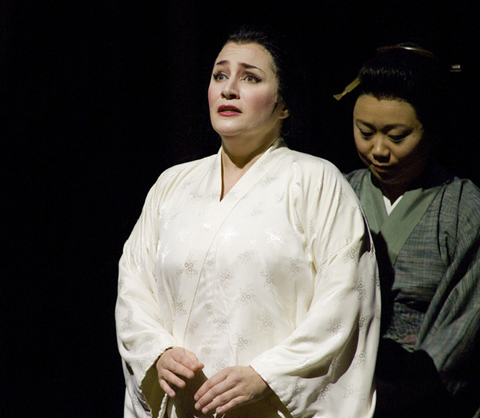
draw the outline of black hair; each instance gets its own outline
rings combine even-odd
[[[360,95],[370,95],[378,99],[399,100],[409,103],[415,111],[418,119],[422,124],[427,134],[438,139],[442,132],[446,114],[446,106],[448,102],[447,69],[433,53],[420,45],[412,43],[403,43],[388,47],[378,48],[376,52],[362,67],[358,77],[360,82],[359,91]]]

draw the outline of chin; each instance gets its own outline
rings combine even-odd
[[[229,137],[230,136],[234,136],[239,134],[242,132],[236,127],[234,127],[229,124],[226,127],[225,124],[212,124],[213,129],[221,136]]]
[[[373,175],[380,183],[385,184],[392,184],[396,183],[396,177],[388,174],[389,173],[385,173],[383,174],[379,173],[372,168],[370,168],[370,171]]]
[[[240,132],[232,130],[224,130],[218,129],[220,130],[216,130],[216,131],[221,138],[224,139],[234,138],[241,134],[240,133]]]

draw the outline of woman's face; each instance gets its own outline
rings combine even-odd
[[[280,135],[282,120],[288,116],[288,112],[281,98],[278,97],[278,80],[276,74],[276,70],[271,54],[258,44],[244,44],[228,43],[222,49],[215,62],[208,91],[208,97],[211,121],[213,127],[223,140],[230,138],[252,138],[257,142],[272,142]]]
[[[428,152],[428,145],[423,137],[423,127],[418,119],[412,106],[408,102],[397,100],[381,100],[369,95],[363,95],[358,98],[354,110],[354,137],[358,153],[361,159],[383,186],[388,187],[389,185],[406,189],[409,185],[423,170]]]

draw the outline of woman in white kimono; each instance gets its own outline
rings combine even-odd
[[[442,67],[432,52],[417,45],[407,43],[378,49],[374,56],[364,65],[359,74],[359,95],[354,108],[353,121],[355,143],[359,156],[368,168],[352,172],[347,177],[362,202],[374,238],[379,264],[382,289],[382,333],[376,370],[377,406],[375,417],[441,417],[470,418],[480,416],[480,190],[469,180],[462,180],[447,173],[433,161],[432,151],[441,135],[449,114],[445,97],[448,69]]]
[[[262,34],[243,30],[229,38],[215,61],[208,93],[211,122],[223,141],[219,153],[210,157],[172,167],[163,173],[148,194],[141,216],[125,246],[120,265],[116,318],[119,350],[123,360],[126,384],[125,417],[192,417],[197,416],[254,417],[316,417],[359,418],[372,417],[375,403],[373,376],[380,324],[379,289],[374,251],[358,200],[350,186],[332,164],[324,160],[289,150],[280,136],[283,122],[290,115],[284,98],[283,73],[278,49]]]

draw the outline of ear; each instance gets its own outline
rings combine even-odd
[[[289,117],[289,111],[285,103],[283,101],[279,104],[282,106],[282,109],[280,113],[280,119],[285,119]]]

